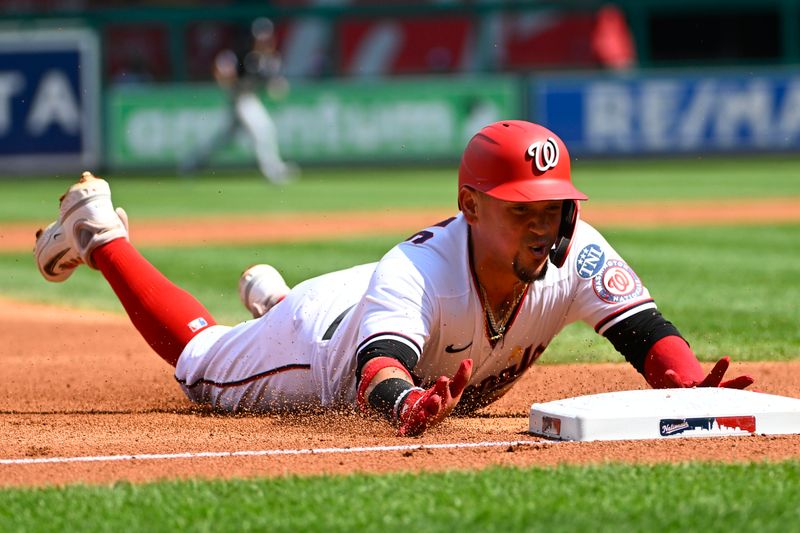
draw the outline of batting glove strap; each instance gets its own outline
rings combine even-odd
[[[422,396],[425,392],[425,389],[418,387],[412,387],[400,394],[395,401],[392,411],[392,420],[399,424],[401,418],[409,408],[411,408]]]

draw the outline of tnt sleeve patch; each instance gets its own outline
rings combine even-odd
[[[605,260],[605,252],[598,244],[589,244],[582,249],[577,256],[576,265],[576,270],[579,277],[585,279],[590,279],[597,275],[603,267]]]
[[[623,303],[640,297],[643,293],[644,288],[642,282],[633,270],[623,261],[619,259],[608,259],[593,279],[593,288],[596,295],[602,300],[609,303],[616,304]]]

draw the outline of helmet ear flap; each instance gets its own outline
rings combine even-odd
[[[565,200],[563,203],[561,220],[559,228],[558,237],[554,246],[550,252],[550,262],[559,269],[563,265],[569,252],[571,245],[571,241],[577,221],[579,212],[579,203],[574,200]]]

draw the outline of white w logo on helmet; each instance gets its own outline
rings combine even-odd
[[[557,143],[552,137],[548,137],[546,141],[537,141],[531,144],[527,150],[527,154],[532,158],[535,165],[539,171],[544,172],[549,169],[557,166],[559,159],[559,149]]]

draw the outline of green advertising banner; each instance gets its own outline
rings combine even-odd
[[[457,159],[470,136],[482,126],[493,121],[520,116],[521,91],[517,80],[502,77],[413,79],[375,82],[327,82],[293,86],[289,94],[280,101],[264,100],[277,127],[280,147],[285,158],[299,162],[369,162],[445,160]],[[113,168],[175,166],[204,144],[212,142],[224,131],[229,112],[226,95],[214,85],[173,85],[169,86],[122,86],[109,90],[107,101],[108,162]],[[252,142],[243,130],[231,137],[223,135],[211,161],[217,163],[246,163],[253,159]]]

